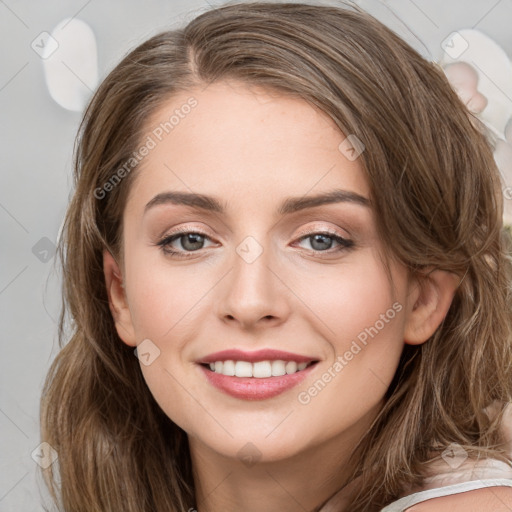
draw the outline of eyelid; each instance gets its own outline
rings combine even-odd
[[[347,233],[346,235],[338,230],[331,227],[313,226],[312,228],[308,228],[305,230],[300,232],[298,236],[309,235],[319,233],[326,233],[340,237],[349,240],[351,235]]]
[[[192,232],[200,234],[212,239],[215,238],[211,234],[204,230],[200,228],[193,226],[185,225],[174,228],[170,230],[165,230],[162,234],[157,237],[159,241],[165,240],[175,234],[182,234]]]

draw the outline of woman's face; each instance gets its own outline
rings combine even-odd
[[[352,443],[368,426],[377,413],[397,367],[404,342],[404,332],[414,297],[405,267],[391,265],[394,292],[379,255],[381,246],[369,197],[369,188],[358,156],[359,145],[354,152],[330,118],[303,101],[233,83],[221,82],[174,97],[151,117],[145,139],[148,150],[137,169],[124,214],[123,276],[127,307],[117,314],[117,331],[126,344],[138,347],[142,373],[152,394],[166,414],[200,444],[228,457],[241,457],[251,442],[261,460],[275,460],[295,455],[337,439]],[[203,364],[213,353],[234,349],[246,353],[214,356],[219,370],[236,375],[220,375]],[[246,360],[260,350],[283,351],[292,355],[266,353],[255,358],[259,365]],[[296,374],[293,362],[317,362]],[[337,192],[336,201],[314,200]],[[173,125],[165,125],[174,114]],[[167,247],[158,244],[167,238]]]

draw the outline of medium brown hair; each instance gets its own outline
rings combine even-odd
[[[130,52],[104,79],[85,111],[75,146],[74,193],[68,209],[58,247],[63,270],[63,305],[59,325],[60,350],[48,373],[41,401],[42,438],[58,452],[58,461],[44,472],[53,499],[66,511],[182,512],[196,505],[187,434],[167,417],[155,401],[142,376],[139,361],[118,336],[109,307],[103,271],[102,251],[107,247],[118,261],[122,260],[122,214],[137,168],[128,174],[100,200],[96,194],[142,143],[150,116],[176,93],[229,78],[305,100],[329,115],[343,133],[356,135],[366,146],[360,157],[370,188],[378,231],[388,255],[418,274],[434,268],[456,272],[462,279],[445,319],[427,343],[413,346],[405,344],[396,374],[386,394],[385,406],[352,455],[356,463],[353,477],[362,477],[349,511],[356,512],[379,510],[421,480],[424,463],[451,443],[459,443],[473,458],[482,455],[506,460],[498,427],[501,413],[492,421],[482,410],[493,402],[509,402],[512,398],[512,316],[510,248],[503,230],[501,182],[489,145],[437,65],[427,61],[384,25],[360,9],[296,3],[230,3],[199,15],[183,28],[157,34]],[[69,316],[72,331],[68,337],[65,325]]]

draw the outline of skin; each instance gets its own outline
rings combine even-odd
[[[274,213],[285,197],[301,197],[340,188],[369,197],[370,191],[359,157],[352,161],[337,148],[345,138],[330,118],[306,102],[234,82],[220,82],[171,97],[148,121],[148,133],[193,95],[199,105],[144,158],[124,209],[123,263],[117,262],[107,250],[104,254],[104,271],[111,309],[120,338],[132,348],[148,338],[161,352],[151,364],[140,366],[149,389],[167,415],[188,433],[196,480],[198,512],[241,510],[245,512],[315,510],[345,484],[350,473],[349,455],[356,443],[367,430],[383,404],[383,397],[395,373],[404,343],[421,344],[431,336],[447,313],[460,278],[439,270],[422,279],[410,276],[403,265],[391,263],[394,293],[379,256],[381,246],[372,209],[353,203],[335,203],[281,216]],[[321,362],[303,383],[269,400],[249,401],[230,397],[209,384],[195,360],[228,347],[250,351],[268,347],[307,355]],[[307,405],[298,402],[298,393],[307,389],[347,351],[360,332],[372,325],[397,302],[403,307]],[[158,193],[171,190],[213,195],[226,204],[226,214],[207,212],[181,205],[163,204],[144,212],[145,205]],[[174,259],[155,244],[174,228],[203,231],[208,237],[190,259]],[[327,229],[355,243],[354,248],[337,251],[340,245],[332,238],[330,248],[319,249],[312,238],[301,239],[309,228],[317,233]],[[264,252],[250,264],[237,254],[237,246],[248,236],[253,236]],[[259,461],[248,467],[238,453],[249,441],[259,450]],[[188,252],[183,237],[171,243],[175,251]]]

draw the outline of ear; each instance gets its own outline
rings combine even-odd
[[[418,275],[412,278],[412,284],[407,309],[407,315],[404,333],[404,342],[413,345],[422,344],[432,336],[447,314],[457,288],[460,283],[460,277],[456,274],[442,270],[434,270],[425,275]]]
[[[110,309],[114,320],[117,332],[122,341],[130,346],[136,347],[134,330],[123,281],[122,274],[116,261],[108,249],[103,251],[103,266]]]

